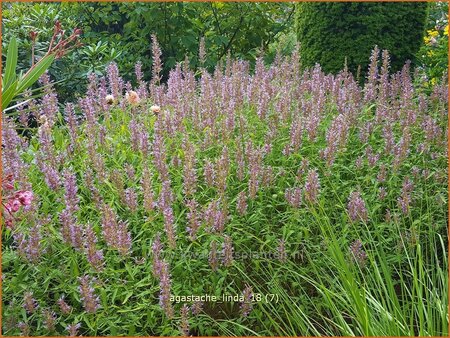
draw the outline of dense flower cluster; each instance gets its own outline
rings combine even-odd
[[[162,308],[165,312],[168,318],[172,318],[174,314],[174,310],[170,301],[171,291],[171,282],[168,262],[162,261],[159,265],[159,270],[160,290],[159,303]]]
[[[71,306],[67,304],[64,298],[64,296],[61,296],[58,300],[57,302],[59,306],[60,311],[64,314],[67,314],[71,312],[72,308]]]
[[[305,189],[305,198],[306,198],[308,202],[312,203],[317,202],[318,197],[320,188],[320,182],[317,170],[313,169],[312,169],[308,172],[307,176],[304,191]]]
[[[10,194],[6,193],[6,200],[5,204],[2,200],[2,204],[7,212],[7,215],[5,215],[5,222],[7,227],[12,228],[13,226],[14,214],[20,210],[22,206],[26,207],[30,206],[33,200],[34,196],[31,191],[24,190],[20,190]],[[9,175],[4,186],[10,191],[14,189],[13,182],[13,176]]]
[[[80,322],[75,324],[71,324],[67,325],[66,330],[68,332],[68,336],[77,336],[78,331],[81,326]]]

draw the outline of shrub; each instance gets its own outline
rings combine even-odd
[[[381,49],[388,49],[391,55],[391,65],[393,71],[400,70],[406,60],[414,61],[414,56],[420,46],[423,35],[427,11],[427,3],[420,3],[318,3],[306,2],[298,5],[296,22],[298,38],[302,46],[302,59],[305,66],[312,66],[316,63],[320,64],[325,71],[336,73],[342,68],[346,59],[350,70],[355,73],[360,65],[363,72],[367,70],[370,53],[375,44]]]
[[[58,20],[63,28],[69,32],[81,24],[74,15],[70,15],[69,10],[73,4],[43,3],[2,3],[3,12],[2,23],[3,27],[2,42],[2,62],[5,67],[7,43],[15,36],[19,52],[18,57],[17,70],[25,73],[30,67],[33,41],[30,37],[30,31],[36,32],[35,47],[34,53],[37,59],[43,57],[47,52],[54,30],[54,23]],[[86,81],[88,74],[94,72],[98,74],[105,69],[106,65],[118,57],[117,47],[109,41],[100,41],[89,39],[84,34],[81,38],[83,46],[77,48],[63,58],[55,60],[48,71],[51,78],[56,82],[55,86],[59,97],[62,102],[71,101],[75,98],[75,93],[80,93],[86,90]]]
[[[426,83],[429,88],[431,88],[430,83],[434,84],[440,78],[445,75],[448,70],[448,3],[434,3],[430,5],[430,12],[426,34],[423,39],[424,43],[419,51],[418,56],[423,69],[429,82]]]
[[[23,4],[3,4],[4,39],[10,40],[10,35],[17,35],[19,48],[22,52],[19,59],[26,61],[18,67],[25,70],[29,65],[31,49],[28,36],[30,28],[37,31],[39,41],[49,41],[54,20],[59,19],[64,27],[78,27],[83,30],[82,41],[85,45],[66,60],[56,62],[49,71],[52,78],[63,82],[56,85],[59,97],[64,101],[74,100],[74,92],[85,92],[87,75],[92,72],[99,74],[111,60],[116,62],[126,81],[134,81],[132,76],[136,62],[141,61],[145,81],[149,79],[153,56],[151,52],[151,35],[156,35],[163,49],[163,80],[167,79],[170,70],[188,55],[191,67],[196,68],[200,65],[198,54],[201,38],[204,37],[207,54],[204,66],[211,71],[220,60],[224,60],[228,54],[254,62],[259,48],[270,49],[270,44],[275,42],[282,33],[289,30],[293,16],[294,5],[285,3],[100,3],[83,3]],[[38,42],[38,50],[46,50],[46,45]]]

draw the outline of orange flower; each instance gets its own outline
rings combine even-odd
[[[126,93],[125,98],[128,102],[128,103],[132,105],[136,105],[140,102],[140,98],[138,94],[134,91],[131,90]]]

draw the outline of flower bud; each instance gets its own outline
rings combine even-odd
[[[156,105],[152,105],[150,108],[151,112],[154,114],[159,114],[160,112],[160,108],[161,110],[160,106]]]
[[[29,35],[32,41],[34,42],[36,40],[38,33],[34,31],[30,31]]]
[[[110,95],[106,95],[105,100],[107,104],[112,105],[114,103],[114,99],[115,100],[113,95],[109,94]]]

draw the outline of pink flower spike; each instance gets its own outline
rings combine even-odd
[[[32,192],[30,191],[17,191],[15,195],[15,198],[17,198],[21,205],[26,206],[30,205],[34,197]]]
[[[13,198],[8,201],[5,206],[7,210],[11,213],[15,213],[16,212],[20,209],[21,204],[18,199]]]

